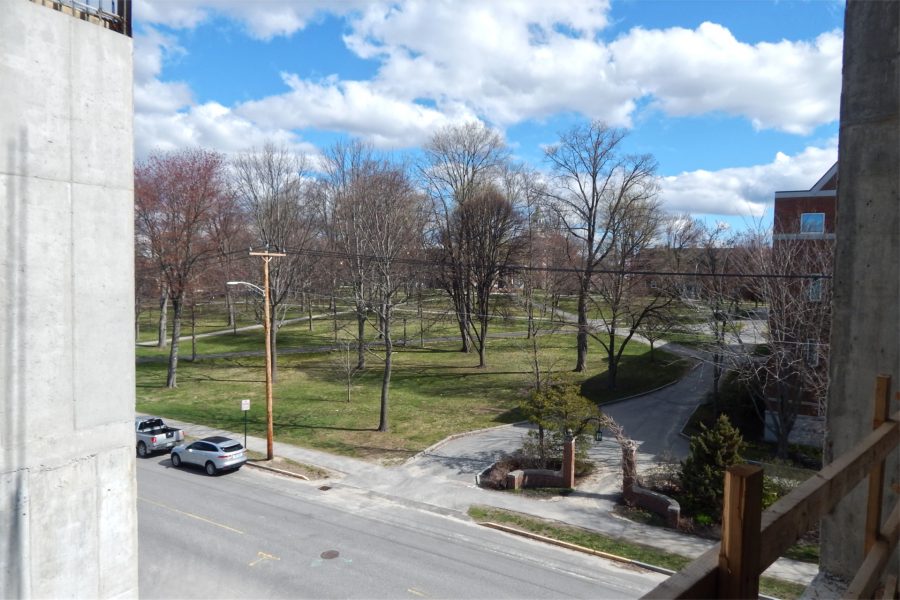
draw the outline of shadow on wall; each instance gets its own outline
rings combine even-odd
[[[4,264],[0,292],[5,295],[2,333],[0,343],[2,393],[0,445],[4,459],[0,476],[3,480],[0,502],[2,518],[0,522],[5,548],[0,548],[0,563],[3,567],[0,577],[0,597],[24,597],[29,595],[25,564],[25,544],[27,537],[27,476],[24,447],[27,400],[26,378],[22,377],[18,366],[26,361],[26,280],[28,221],[26,156],[28,149],[26,129],[21,127],[18,142],[14,136],[7,141],[6,190],[3,241]]]

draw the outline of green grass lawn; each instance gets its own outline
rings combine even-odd
[[[338,306],[340,313],[335,317],[330,314],[314,313],[313,325],[311,330],[304,314],[289,315],[302,321],[286,324],[279,328],[277,340],[279,349],[306,348],[321,348],[335,344],[335,328],[338,341],[353,341],[357,333],[357,325],[354,314],[349,312],[350,308]],[[405,338],[407,345],[419,345],[420,339],[455,338],[459,336],[459,330],[453,315],[442,311],[440,306],[428,306],[420,322],[415,305],[396,308],[391,330],[394,343],[400,345]],[[233,332],[224,328],[224,312],[221,319],[207,322],[216,325],[195,329],[198,335],[207,331],[224,332],[220,335],[196,338],[197,353],[201,355],[246,351],[263,351],[264,341],[262,328]],[[527,329],[526,315],[520,307],[509,305],[489,324],[489,335],[501,333],[524,333]],[[168,358],[169,349],[152,346],[136,346],[137,358]],[[181,356],[190,356],[191,341],[183,338],[190,335],[189,321],[182,324]],[[370,324],[366,329],[366,339],[373,342],[378,334]],[[256,321],[242,324],[255,325]]]
[[[531,378],[529,342],[523,338],[488,340],[487,368],[477,369],[477,355],[458,352],[456,341],[416,348],[399,349],[395,354],[390,397],[390,433],[375,432],[378,422],[382,368],[376,351],[369,358],[369,369],[354,380],[351,402],[346,402],[346,385],[331,353],[285,354],[278,358],[278,380],[274,389],[276,439],[347,455],[384,460],[403,459],[451,434],[521,420],[518,403]],[[251,398],[249,431],[259,436],[264,433],[263,357],[253,357],[179,362],[177,389],[165,389],[166,363],[137,364],[137,406],[140,411],[236,431],[242,427],[243,419],[238,400]],[[541,360],[575,384],[589,379],[597,385],[589,389],[589,396],[602,401],[650,389],[675,378],[683,366],[664,353],[657,351],[657,363],[650,364],[648,347],[633,342],[628,349],[618,389],[611,393],[600,389],[605,366],[599,346],[592,342],[589,351],[589,372],[577,376],[569,371],[575,362],[574,336],[559,334],[539,337]],[[261,333],[249,332],[232,349],[261,349]],[[210,348],[224,349],[235,340],[228,335],[209,338]],[[328,335],[316,330],[309,343],[317,343]],[[281,335],[279,347],[283,348],[291,336]],[[302,327],[298,327],[296,343],[302,342]]]
[[[478,521],[487,521],[508,525],[549,538],[577,545],[586,548],[677,571],[688,565],[692,560],[684,556],[601,534],[577,527],[501,509],[479,506],[474,506],[469,509],[469,516]],[[760,593],[784,599],[798,598],[806,588],[801,585],[763,576],[760,581]]]

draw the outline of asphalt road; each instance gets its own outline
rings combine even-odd
[[[344,485],[321,491],[316,484],[245,469],[210,478],[201,471],[172,469],[167,455],[137,461],[140,564],[140,595],[145,598],[253,597],[330,598],[615,598],[638,597],[665,577],[484,528],[455,516],[443,515]]]

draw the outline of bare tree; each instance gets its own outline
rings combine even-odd
[[[740,375],[750,388],[764,403],[773,418],[763,419],[777,443],[777,456],[782,458],[787,457],[790,435],[800,414],[823,415],[828,381],[828,370],[832,288],[830,278],[833,261],[833,240],[779,240],[771,247],[759,236],[748,244],[746,265],[752,274],[749,279],[752,290],[764,300],[768,307],[768,326],[765,335],[767,353],[760,357],[745,354],[735,361]]]
[[[455,230],[460,233],[455,245],[464,250],[465,270],[470,276],[462,284],[467,289],[464,295],[469,318],[466,322],[469,336],[475,343],[479,358],[479,367],[486,367],[485,352],[489,324],[495,305],[492,299],[495,286],[518,254],[524,240],[521,236],[521,220],[511,202],[495,187],[486,185],[467,201],[458,206],[451,221]]]
[[[361,371],[355,359],[355,349],[351,343],[346,341],[340,341],[331,353],[332,363],[340,375],[346,386],[346,402],[350,404],[351,400],[352,385],[355,378]]]
[[[312,243],[314,218],[308,202],[307,185],[307,164],[305,157],[294,154],[286,148],[267,143],[263,148],[239,156],[234,162],[233,186],[240,202],[249,215],[253,225],[253,232],[259,244],[271,250],[286,251],[287,255],[270,262],[270,308],[274,324],[270,330],[273,382],[277,377],[277,334],[285,319],[290,302],[309,274],[312,260],[306,251]]]
[[[650,287],[646,277],[629,275],[629,268],[640,255],[657,237],[661,215],[659,204],[654,200],[655,188],[645,184],[641,190],[647,195],[623,203],[619,206],[617,215],[612,219],[608,244],[609,249],[603,262],[604,269],[595,280],[596,295],[590,295],[592,303],[598,300],[597,305],[602,335],[591,334],[603,347],[608,359],[607,383],[608,389],[615,389],[619,369],[625,349],[646,320],[668,308],[676,296],[665,286]]]
[[[469,328],[471,300],[469,294],[466,250],[460,244],[460,232],[454,228],[459,224],[453,217],[456,209],[475,196],[482,185],[495,179],[499,173],[498,169],[507,160],[508,151],[499,133],[476,122],[469,122],[462,125],[445,127],[434,134],[422,149],[423,158],[419,171],[423,184],[432,202],[434,237],[441,249],[442,283],[453,304],[461,339],[463,352],[470,352]]]
[[[539,283],[538,269],[540,260],[539,251],[541,246],[542,228],[541,202],[546,195],[544,183],[537,171],[529,169],[520,164],[508,164],[502,171],[501,181],[505,197],[523,213],[524,230],[521,235],[521,246],[524,270],[517,273],[521,281],[522,296],[527,316],[527,335],[529,339],[535,332],[536,326],[534,318],[535,314],[534,292]]]
[[[701,235],[699,252],[696,256],[694,270],[699,276],[696,283],[698,299],[694,304],[705,317],[707,330],[712,336],[712,341],[702,345],[709,354],[713,369],[712,392],[714,412],[718,415],[719,405],[720,382],[734,351],[729,346],[738,339],[740,325],[738,319],[743,283],[736,277],[745,267],[746,253],[738,246],[738,239],[729,235],[727,226],[719,225],[712,228],[704,227]]]
[[[210,238],[210,223],[212,215],[226,191],[224,176],[224,158],[219,154],[199,149],[167,154],[156,154],[137,166],[135,176],[136,224],[140,238],[145,240],[161,272],[173,310],[173,327],[166,386],[175,388],[184,299],[199,265],[203,260],[212,256],[215,250]]]
[[[367,209],[362,205],[360,194],[366,194],[367,179],[384,167],[383,161],[376,156],[372,147],[358,140],[348,142],[338,141],[325,151],[323,165],[325,176],[321,182],[318,203],[319,216],[325,228],[327,243],[342,256],[332,267],[350,284],[354,299],[357,330],[355,335],[356,339],[357,369],[361,370],[366,368],[366,325],[372,301],[370,264],[364,255],[363,238],[358,234],[366,227]]]
[[[211,289],[221,289],[224,294],[226,313],[226,327],[236,328],[236,309],[233,288],[225,283],[235,280],[245,280],[250,277],[248,270],[247,249],[253,244],[247,214],[238,203],[234,194],[230,193],[221,198],[219,204],[213,212],[210,226],[211,238],[216,248],[218,261],[214,268],[209,269],[212,275],[208,284]]]
[[[416,192],[404,169],[384,163],[382,168],[357,183],[363,188],[355,195],[366,217],[359,222],[358,234],[361,240],[360,245],[369,261],[376,318],[373,323],[383,342],[384,352],[384,367],[381,390],[381,401],[378,431],[384,432],[389,430],[389,395],[393,355],[393,341],[391,329],[394,306],[401,301],[400,296],[406,288],[403,279],[409,272],[404,260],[418,255],[421,248],[425,214],[423,198]]]
[[[625,136],[624,130],[611,128],[601,122],[593,122],[577,125],[560,135],[560,140],[544,152],[554,174],[554,184],[548,191],[549,207],[555,211],[567,233],[570,243],[569,258],[576,271],[578,286],[578,321],[576,371],[585,371],[590,330],[587,312],[595,272],[599,269],[609,253],[614,250],[613,237],[624,213],[632,204],[646,202],[655,190],[656,161],[649,155],[627,155],[623,153],[622,142]]]

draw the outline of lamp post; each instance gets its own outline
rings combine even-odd
[[[229,281],[226,285],[245,285],[261,293],[264,299],[264,325],[265,347],[265,376],[267,443],[267,460],[273,460],[273,439],[274,435],[273,418],[272,364],[272,353],[270,332],[271,328],[271,317],[269,307],[268,260],[264,264],[264,288],[248,282],[238,281]]]

